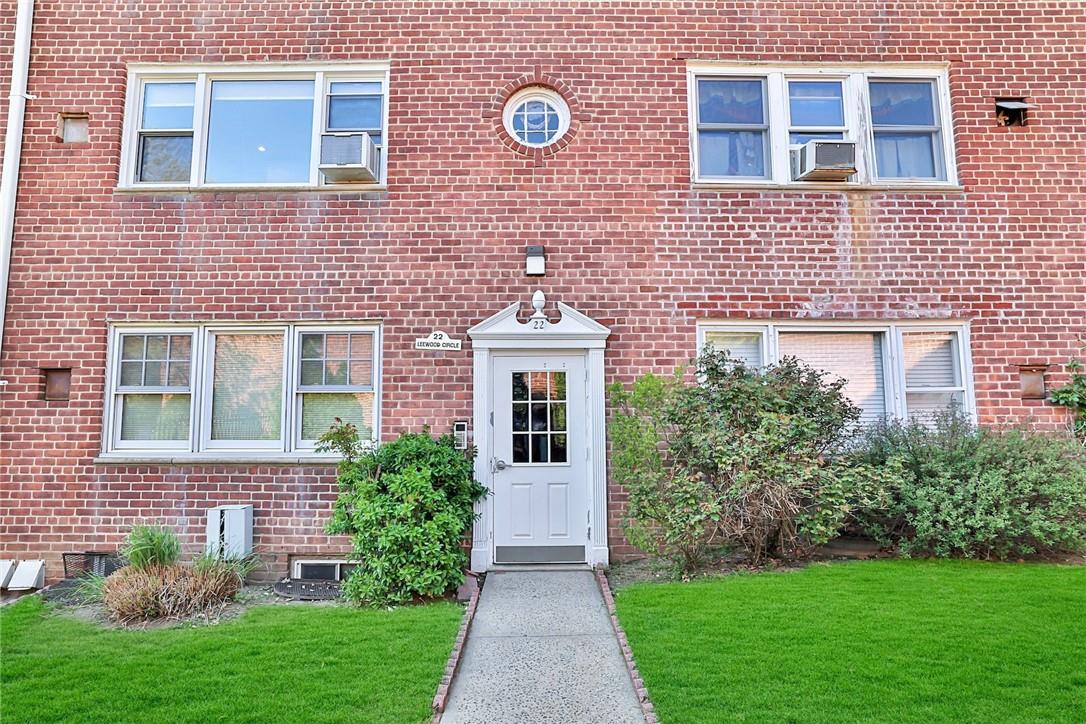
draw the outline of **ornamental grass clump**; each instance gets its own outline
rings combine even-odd
[[[241,590],[246,576],[256,568],[257,560],[253,557],[234,559],[202,554],[196,557],[190,566],[180,565],[181,546],[178,537],[166,527],[140,525],[134,527],[127,537],[122,552],[128,564],[105,578],[97,577],[80,589],[86,602],[101,601],[113,621],[125,625],[163,619],[183,619],[195,616],[213,616],[233,600]]]
[[[878,467],[840,455],[857,426],[860,411],[843,393],[844,380],[828,380],[821,372],[792,357],[759,371],[723,353],[709,349],[697,359],[693,377],[686,378],[681,370],[672,379],[645,374],[628,389],[616,384],[610,391],[615,410],[610,427],[613,475],[628,494],[626,534],[633,545],[674,560],[686,571],[699,567],[708,552],[717,547],[739,548],[757,565],[772,557],[795,558],[807,555],[818,545],[836,537],[860,508],[879,507],[887,485],[897,473],[893,463]]]
[[[340,492],[327,528],[330,533],[350,535],[353,545],[352,559],[359,562],[343,585],[344,597],[358,604],[389,605],[442,596],[461,583],[468,560],[461,542],[475,519],[474,504],[487,490],[473,479],[472,455],[456,449],[451,435],[435,439],[426,434],[407,434],[373,449],[360,444],[355,426],[338,421],[321,439],[318,449],[341,455],[338,478]]]

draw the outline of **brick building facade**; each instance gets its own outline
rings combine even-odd
[[[1086,329],[1086,243],[1084,239],[1086,76],[1086,7],[1076,1],[820,2],[417,2],[37,2],[3,349],[0,400],[0,550],[4,557],[44,557],[55,579],[61,552],[112,548],[135,520],[165,520],[194,547],[204,539],[204,510],[220,503],[254,504],[256,545],[281,575],[289,558],[342,553],[347,542],[321,532],[334,495],[333,467],[295,444],[303,390],[285,382],[279,448],[216,454],[212,433],[192,433],[167,453],[112,444],[121,360],[158,364],[144,339],[142,356],[125,356],[123,334],[178,334],[208,353],[214,328],[258,322],[273,345],[287,345],[289,376],[304,360],[305,332],[336,334],[344,322],[378,344],[369,388],[339,392],[379,407],[371,418],[380,438],[468,419],[478,442],[478,355],[466,330],[519,301],[523,326],[536,289],[545,293],[550,325],[559,301],[609,330],[602,357],[606,384],[682,364],[712,335],[772,360],[814,335],[866,334],[854,359],[843,352],[829,367],[870,363],[881,414],[910,414],[925,394],[913,381],[911,334],[951,334],[957,355],[952,393],[983,423],[1064,424],[1064,411],[1020,393],[1019,366],[1045,364],[1052,385]],[[344,93],[376,92],[382,104],[378,183],[326,185],[310,155],[298,181],[267,188],[223,172],[237,187],[214,186],[216,144],[244,142],[213,127],[249,93],[212,95],[255,72],[299,84],[271,94],[307,93],[319,123],[338,77]],[[803,140],[797,119],[809,109],[825,137],[857,140],[861,168],[851,181],[794,182],[781,144]],[[555,100],[556,144],[520,143],[506,102],[525,88]],[[147,83],[172,81],[192,106],[190,127],[170,137],[152,123]],[[192,141],[195,176],[179,181],[141,148],[145,134],[175,153]],[[220,332],[218,357],[205,357],[206,391],[189,390],[192,421],[212,418],[201,404],[229,363]],[[622,491],[609,485],[604,506],[612,558],[633,552],[621,540]],[[43,369],[71,368],[69,399],[43,400]],[[995,101],[1020,98],[1031,105],[1025,126],[1000,126]],[[58,141],[60,115],[87,114],[87,141]],[[461,350],[415,350],[413,342],[438,329],[464,342]],[[546,274],[525,275],[525,248],[544,246]],[[0,33],[10,48],[16,4],[0,6]],[[0,52],[0,96],[10,92],[10,51]],[[289,158],[265,178],[291,178]]]

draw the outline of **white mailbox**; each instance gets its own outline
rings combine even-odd
[[[207,550],[209,554],[219,557],[230,558],[241,558],[253,553],[253,505],[221,505],[208,510],[207,529]]]

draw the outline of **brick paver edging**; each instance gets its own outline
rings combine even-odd
[[[454,646],[448,658],[442,679],[432,704],[433,715],[432,724],[438,724],[445,709],[452,681],[460,663],[463,648],[465,643],[476,611],[481,589],[478,578],[475,578],[475,584],[466,608]]]
[[[659,720],[656,715],[643,680],[637,668],[625,633],[618,620],[614,602],[614,598],[605,573],[602,569],[597,569],[595,573],[598,584],[607,607],[613,629],[618,641],[642,711],[645,718],[646,724],[658,724]]]

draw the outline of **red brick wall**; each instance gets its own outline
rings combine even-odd
[[[609,381],[673,367],[694,353],[696,320],[709,317],[969,318],[979,417],[988,424],[1031,419],[1053,426],[1064,416],[1045,402],[1019,399],[1016,363],[1065,361],[1086,326],[1083,190],[1086,177],[1086,5],[1068,2],[673,2],[652,3],[52,2],[42,0],[37,9],[22,178],[2,369],[9,384],[0,396],[0,550],[6,556],[46,555],[53,576],[60,551],[113,546],[131,521],[162,518],[199,540],[202,508],[226,500],[255,502],[258,546],[281,554],[336,550],[319,525],[334,494],[328,470],[261,466],[94,465],[100,443],[107,322],[121,320],[260,320],[381,318],[385,325],[383,436],[428,424],[439,430],[471,412],[470,344],[458,353],[414,352],[410,342],[436,328],[455,334],[538,287],[612,327],[607,368]],[[387,193],[248,193],[124,194],[116,191],[127,62],[387,60],[392,63]],[[687,58],[745,61],[949,61],[961,192],[912,193],[691,190],[684,71]],[[540,163],[505,147],[488,112],[505,84],[538,71],[565,83],[583,115],[570,145]],[[997,128],[991,102],[998,95],[1026,95],[1037,107],[1025,128]],[[42,402],[39,367],[74,366],[71,401]],[[53,139],[58,111],[90,113],[90,143],[63,146]],[[547,246],[548,276],[523,277],[523,247],[534,242]],[[0,8],[3,38],[10,38],[13,2]],[[612,491],[612,534],[621,511],[622,493]]]

